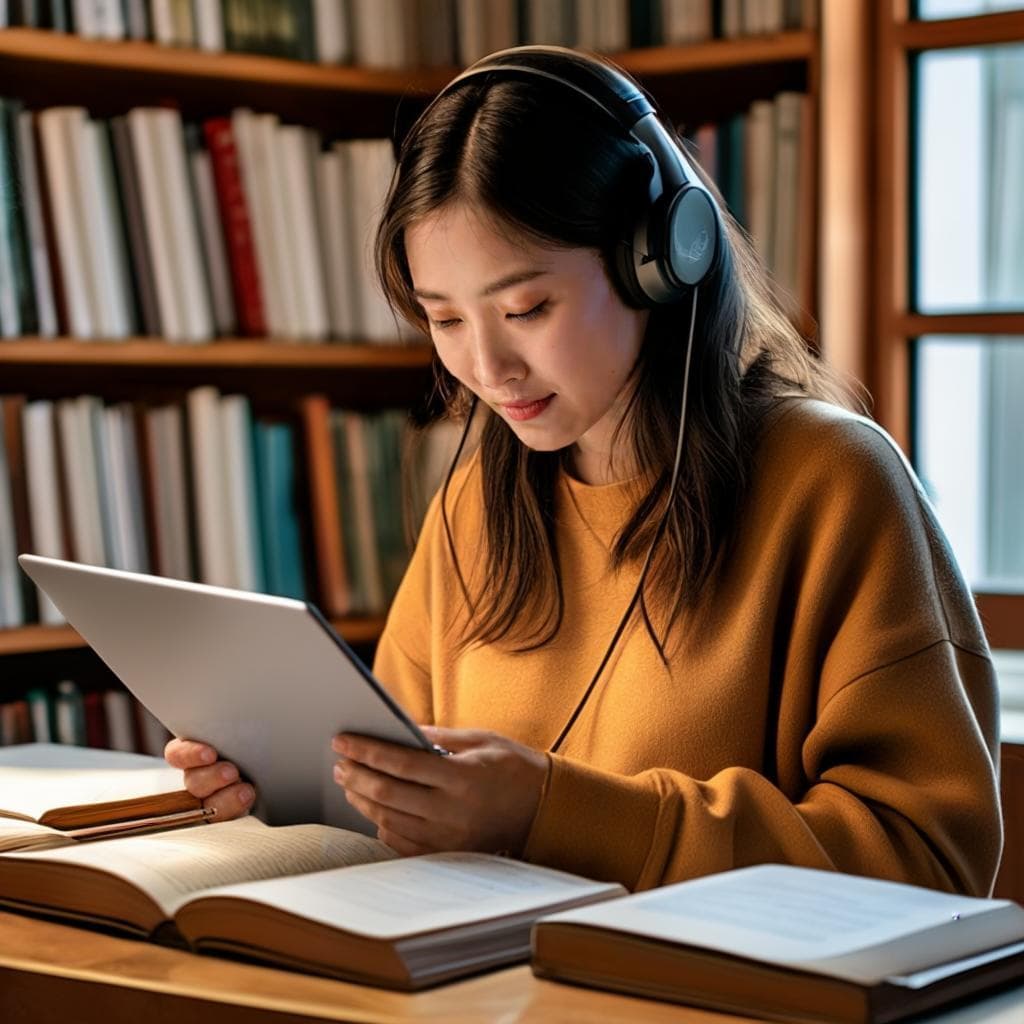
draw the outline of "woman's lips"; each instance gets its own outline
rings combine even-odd
[[[528,402],[503,404],[502,408],[510,419],[521,422],[532,419],[540,415],[547,407],[555,396],[553,394],[541,399]]]

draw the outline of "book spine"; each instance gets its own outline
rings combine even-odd
[[[231,121],[226,118],[206,120],[203,128],[212,163],[212,169],[222,227],[231,269],[230,279],[241,330],[244,335],[257,337],[266,335],[267,328],[248,201],[243,184],[238,152],[233,138]]]
[[[28,245],[36,312],[37,332],[42,337],[51,338],[57,334],[58,327],[56,301],[49,252],[47,246],[39,173],[34,140],[33,117],[32,112],[20,110],[16,114],[17,137],[17,159],[24,203]]]
[[[319,599],[328,615],[341,616],[350,613],[352,603],[340,516],[339,484],[332,447],[329,399],[322,395],[308,395],[302,401],[305,446],[311,502],[312,534],[320,587]]]

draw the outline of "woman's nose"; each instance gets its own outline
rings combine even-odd
[[[526,365],[513,346],[509,345],[498,330],[479,327],[474,338],[474,352],[475,374],[478,381],[484,388],[499,389],[509,382],[523,379],[526,374]]]

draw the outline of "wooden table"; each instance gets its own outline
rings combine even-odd
[[[598,1021],[602,1024],[633,1024],[638,1021],[671,1024],[748,1024],[744,1018],[566,986],[535,979],[524,965],[410,995],[212,958],[35,919],[0,913],[0,1022],[7,1024],[62,1022],[69,1024],[109,1024],[122,1021],[167,1024],[284,1024],[314,1021],[348,1021],[360,1024],[455,1024]],[[930,1019],[945,1024],[1021,1024],[1024,1018],[1023,986],[980,1003]]]

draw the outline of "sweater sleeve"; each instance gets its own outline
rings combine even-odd
[[[826,707],[804,745],[809,786],[794,802],[759,772],[743,767],[728,768],[705,781],[658,768],[628,778],[604,771],[552,754],[545,792],[527,844],[527,859],[642,889],[756,863],[777,862],[846,871],[985,896],[991,888],[1000,852],[997,783],[986,745],[959,685],[935,686],[935,680],[989,676],[991,669],[987,660],[942,641],[898,663],[881,669],[846,686]],[[899,692],[899,722],[894,722],[892,695]],[[614,841],[608,841],[609,822],[614,822]]]
[[[640,889],[756,863],[781,862],[874,876],[979,895],[990,892],[1002,848],[997,773],[998,722],[994,672],[968,594],[908,467],[867,427],[860,427],[860,445],[838,487],[840,509],[818,510],[828,486],[821,478],[809,482],[807,507],[786,528],[797,540],[786,567],[799,581],[787,643],[807,654],[785,664],[776,743],[787,730],[799,730],[793,745],[799,784],[784,784],[754,766],[726,766],[705,780],[658,766],[626,777],[558,755],[549,755],[549,773],[524,854],[527,859]],[[813,661],[810,683],[793,681]]]

